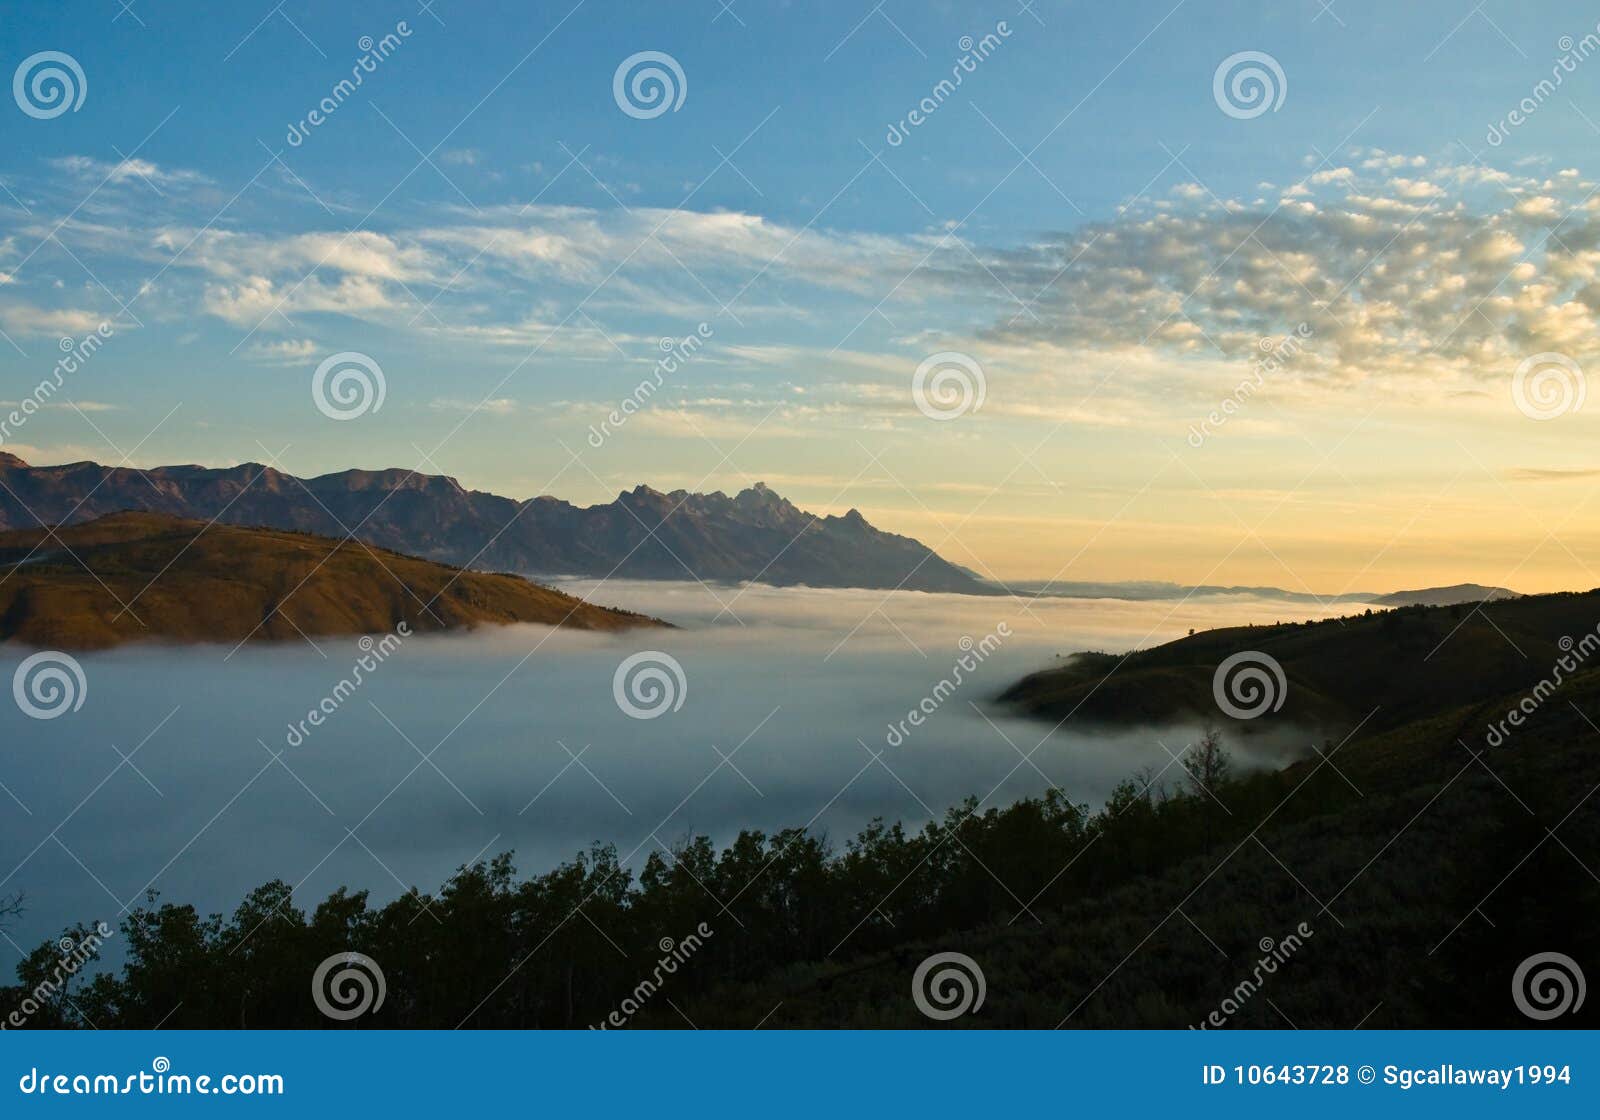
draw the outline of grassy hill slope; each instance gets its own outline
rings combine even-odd
[[[529,622],[602,630],[662,624],[645,616],[598,607],[516,576],[471,572],[390,552],[359,541],[344,541],[295,532],[211,524],[148,513],[121,513],[48,533],[40,528],[0,534],[0,640],[65,649],[101,649],[134,639],[229,642],[388,632],[404,620],[414,632],[444,631],[486,624]]]

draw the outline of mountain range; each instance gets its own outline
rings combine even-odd
[[[1033,597],[1175,600],[1200,596],[1249,595],[1305,604],[1435,605],[1514,597],[1508,589],[1471,584],[1391,593],[1346,592],[1329,596],[1271,588],[1137,581],[1000,583],[944,559],[918,540],[877,529],[853,508],[840,517],[804,512],[761,482],[736,494],[661,492],[643,484],[622,492],[612,502],[583,507],[546,495],[523,501],[462,487],[454,478],[399,469],[348,470],[304,479],[255,462],[224,468],[184,465],[137,469],[84,462],[34,467],[11,453],[0,452],[0,530],[76,523],[123,511],[141,511],[222,524],[269,527],[360,540],[398,552],[460,567],[536,575],[765,583],[777,586],[848,587]]]
[[[1223,596],[1248,596],[1301,604],[1368,604],[1382,606],[1445,605],[1513,598],[1518,594],[1505,588],[1466,583],[1442,587],[1384,593],[1368,592],[1345,592],[1323,595],[1268,586],[1186,585],[1162,581],[1111,581],[1107,582],[1023,581],[1007,583],[1008,590],[1018,595],[1040,598],[1108,598],[1135,601],[1164,601]]]
[[[395,551],[463,567],[548,575],[715,581],[993,594],[1004,593],[957,568],[914,539],[878,530],[853,509],[841,516],[820,517],[804,512],[760,482],[735,495],[658,491],[642,484],[605,504],[581,507],[547,495],[523,501],[464,488],[453,478],[398,469],[352,470],[303,479],[255,462],[219,469],[186,464],[141,470],[86,462],[36,467],[0,451],[0,529],[18,529],[88,520],[129,509],[223,524],[263,526],[361,540]]]

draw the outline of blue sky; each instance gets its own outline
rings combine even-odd
[[[40,119],[7,100],[0,115],[0,399],[25,399],[71,340],[110,322],[113,335],[5,445],[33,462],[274,462],[298,474],[390,465],[453,474],[470,487],[598,501],[635,484],[734,490],[761,478],[819,513],[854,507],[963,563],[1002,575],[1260,582],[1330,591],[1471,578],[1533,588],[1597,584],[1583,564],[1593,411],[1536,421],[1512,405],[1511,380],[1522,359],[1556,352],[1580,372],[1593,347],[1591,211],[1600,116],[1600,61],[1582,57],[1548,95],[1534,89],[1595,25],[1562,4],[1014,4],[614,4],[182,4],[99,1],[13,9],[0,33],[5,74],[42,50],[71,55],[88,87],[79,109]],[[386,383],[382,409],[339,422],[316,410],[309,387],[319,362],[342,351],[370,356]],[[618,65],[642,50],[669,54],[685,76],[682,106],[645,120],[623,111],[612,91]],[[982,371],[983,407],[932,421],[912,396],[918,364],[953,351]],[[1226,112],[1212,93],[1218,66],[1241,51],[1269,54],[1281,74],[1281,105],[1255,116]],[[651,375],[662,345],[704,325],[708,340],[599,448],[585,434]],[[397,45],[297,144],[288,135],[386,33]],[[1303,322],[1309,342],[1240,400],[1237,386]],[[994,44],[949,93],[935,88],[986,34]],[[1494,146],[1487,130],[1531,96],[1536,106]],[[892,145],[888,130],[930,96],[937,106]],[[1201,420],[1231,396],[1240,408],[1215,432]]]

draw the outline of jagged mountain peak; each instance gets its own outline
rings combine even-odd
[[[909,538],[873,528],[857,510],[822,518],[802,510],[761,481],[735,494],[658,490],[642,482],[605,504],[583,507],[546,495],[524,501],[462,488],[454,478],[397,468],[345,470],[304,480],[255,462],[217,469],[194,465],[136,471],[86,463],[36,468],[9,454],[0,461],[8,485],[0,491],[0,529],[28,529],[44,523],[79,522],[128,509],[229,524],[263,526],[342,536],[357,526],[359,538],[396,551],[459,565],[531,574],[738,582],[758,579],[780,585],[884,588],[993,594],[990,588]]]

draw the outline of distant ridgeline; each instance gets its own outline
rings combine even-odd
[[[997,594],[999,589],[954,566],[914,539],[875,529],[854,509],[841,516],[816,517],[759,483],[731,497],[721,494],[662,493],[641,485],[608,503],[583,508],[546,495],[522,501],[462,488],[453,478],[401,470],[350,470],[304,480],[253,462],[223,469],[175,465],[141,471],[86,462],[36,468],[0,451],[0,528],[22,529],[134,510],[237,525],[267,526],[341,537],[352,531],[356,538],[402,553],[475,568],[536,574],[717,581]]]

